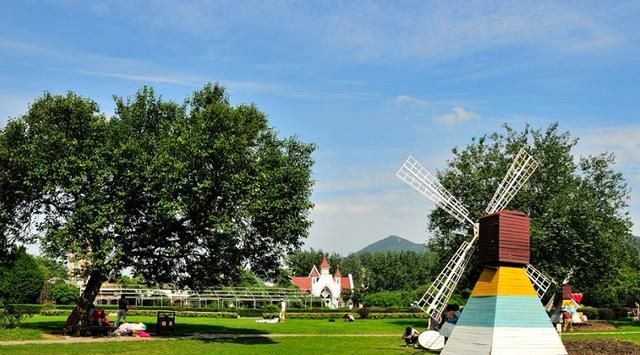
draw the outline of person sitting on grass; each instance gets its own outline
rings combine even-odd
[[[406,327],[405,332],[401,338],[405,340],[406,346],[417,344],[416,343],[420,334],[420,332],[415,329],[411,327]]]
[[[349,322],[353,322],[354,321],[354,317],[353,315],[346,313],[343,317],[345,321]]]

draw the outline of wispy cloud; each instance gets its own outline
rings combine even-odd
[[[498,2],[475,1],[383,2],[350,2],[330,5],[314,2],[293,3],[286,1],[256,2],[214,1],[186,1],[118,2],[100,6],[100,11],[120,14],[141,25],[156,31],[179,32],[205,38],[223,38],[225,34],[246,30],[247,26],[260,31],[255,34],[274,33],[303,35],[304,42],[328,45],[359,59],[401,57],[445,60],[512,45],[546,49],[561,52],[585,53],[602,51],[625,43],[625,32],[618,29],[615,21],[600,16],[604,7],[611,11],[613,7],[605,5],[579,7],[559,2],[538,2],[520,1]],[[95,13],[94,6],[83,5]]]
[[[584,9],[567,6],[562,3],[536,3],[515,1],[505,2],[468,2],[460,3],[454,2],[423,2],[411,4],[410,13],[404,8],[407,4],[395,2],[384,4],[378,3],[358,4],[345,8],[331,20],[332,27],[329,37],[333,43],[362,57],[416,57],[443,60],[467,56],[476,53],[513,45],[532,48],[542,48],[556,52],[571,52],[584,53],[600,51],[614,47],[624,42],[624,34],[599,18],[595,9]]]
[[[193,79],[168,76],[140,74],[134,74],[111,72],[105,72],[85,70],[80,70],[78,73],[89,75],[108,77],[122,79],[131,81],[148,82],[177,85],[182,86],[189,86],[196,87],[202,85],[202,83],[194,78]]]
[[[398,104],[411,104],[422,107],[428,106],[429,104],[427,101],[416,97],[405,95],[399,95],[394,98],[394,102]]]
[[[433,119],[437,122],[447,126],[451,126],[467,121],[478,118],[480,116],[475,113],[456,106],[453,108],[451,113],[444,114],[436,117]]]

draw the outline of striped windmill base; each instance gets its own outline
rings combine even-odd
[[[512,267],[500,266],[496,268],[485,267],[456,325],[441,354],[503,354],[507,355],[538,354],[567,354],[559,335],[555,330],[540,301],[523,267]]]

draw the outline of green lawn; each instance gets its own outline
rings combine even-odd
[[[272,334],[307,334],[316,336],[267,337],[195,340],[186,340],[173,338],[151,341],[140,340],[124,342],[110,342],[71,344],[49,344],[0,346],[0,354],[111,354],[118,352],[133,354],[206,354],[210,353],[223,354],[325,354],[329,353],[342,354],[415,354],[414,349],[404,347],[400,336],[406,326],[411,326],[420,329],[424,329],[424,321],[419,319],[407,319],[357,320],[351,323],[338,320],[331,322],[324,320],[293,319],[281,324],[257,324],[254,318],[228,319],[196,318],[178,318],[176,335],[190,335],[198,333],[247,334],[263,335]],[[46,339],[55,338],[55,334],[63,327],[65,316],[34,316],[25,319],[20,329],[0,330],[0,340]],[[640,344],[640,325],[627,322],[618,322],[616,330],[608,331],[615,334],[597,334],[577,331],[563,336],[564,339],[612,339],[628,341]],[[155,317],[129,317],[129,322],[142,322],[154,329]]]
[[[396,334],[400,335],[407,325],[419,329],[426,327],[423,319],[399,319],[365,320],[358,319],[354,322],[345,322],[340,319],[330,323],[327,319],[291,319],[284,323],[272,324],[266,324],[256,323],[256,318],[226,319],[177,317],[176,322],[176,335],[190,335],[198,333],[241,334]],[[37,316],[25,318],[19,329],[0,330],[0,340],[17,340],[42,339],[45,334],[57,334],[63,328],[66,318],[65,316]],[[153,331],[155,327],[155,318],[147,316],[128,317],[129,322],[143,322]]]
[[[366,354],[412,354],[416,350],[412,348],[405,348],[401,339],[394,337],[292,337],[275,339],[263,338],[234,339],[218,340],[180,340],[97,343],[92,344],[36,345],[3,346],[0,350],[3,354],[99,354],[111,355],[115,353],[152,355],[153,354],[244,354]]]

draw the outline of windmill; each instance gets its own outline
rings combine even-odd
[[[471,219],[468,210],[427,171],[411,155],[396,174],[399,178],[430,199],[439,207],[443,209],[460,222],[469,225],[473,232],[470,240],[463,242],[418,302],[418,306],[429,315],[431,319],[440,320],[441,315],[467,266],[480,233],[480,224]],[[485,217],[496,215],[498,219],[500,214],[515,195],[523,186],[539,165],[537,161],[523,149],[520,149],[484,212]],[[520,253],[524,253],[525,249],[527,262],[524,268],[540,299],[552,283],[550,279],[528,263],[529,249],[529,240],[527,234],[526,247],[518,246],[514,249],[508,250],[504,247],[499,250],[495,248],[483,256],[491,260],[495,253],[506,251],[517,262],[525,259]],[[442,346],[434,345],[432,349]],[[529,226],[527,218],[527,230]]]

